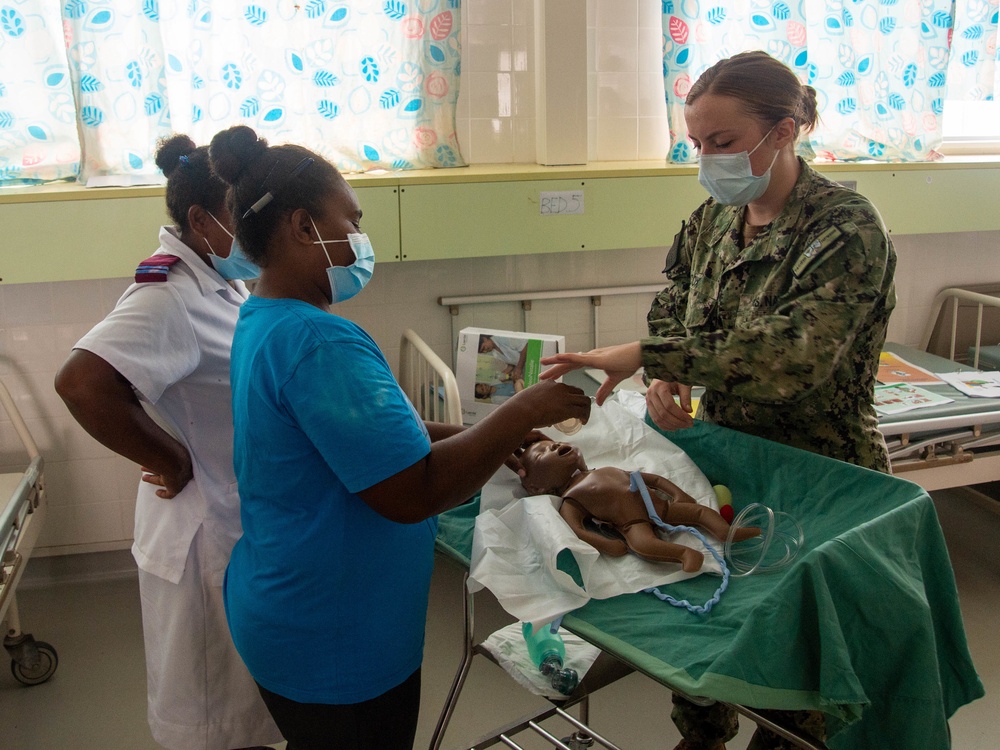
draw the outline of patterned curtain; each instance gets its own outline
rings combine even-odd
[[[959,0],[955,5],[955,31],[952,41],[952,52],[947,72],[948,98],[969,101],[981,101],[994,100],[1000,89],[1000,52],[997,47],[999,10],[997,0]]]
[[[152,160],[156,139],[173,132],[188,133],[198,143],[207,143],[217,131],[238,123],[248,124],[273,143],[294,142],[320,152],[343,171],[463,166],[454,127],[459,75],[460,0],[369,0],[363,3],[326,0],[189,0],[183,3],[154,0],[62,0],[63,28],[54,20],[39,24],[39,33],[56,28],[65,38],[85,158],[80,179],[102,174],[149,174],[156,171]],[[28,72],[35,90],[45,85],[41,65]],[[41,6],[51,0],[23,0],[23,5]]]
[[[80,168],[81,150],[77,131],[76,112],[58,2],[30,0],[0,0],[0,184],[13,184],[75,177]]]
[[[817,89],[821,123],[809,138],[803,138],[799,147],[802,155],[841,160],[920,161],[938,158],[935,150],[941,143],[941,119],[949,72],[949,57],[953,19],[953,0],[923,0],[914,3],[897,0],[738,0],[734,2],[687,0],[663,0],[665,88],[671,129],[670,162],[690,162],[697,159],[683,122],[683,108],[688,89],[703,71],[718,60],[749,49],[762,49],[788,65],[803,82]],[[982,40],[982,48],[996,47],[996,6],[993,0],[993,42]],[[989,6],[991,0],[965,0],[970,4]]]

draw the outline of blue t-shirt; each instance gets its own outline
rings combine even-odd
[[[374,341],[356,324],[299,301],[251,298],[242,306],[232,346],[231,374],[234,424],[234,461],[241,502],[243,535],[233,550],[224,586],[226,610],[234,642],[254,679],[268,690],[299,702],[346,704],[369,700],[400,684],[420,666],[437,518],[414,524],[399,524],[377,514],[355,494],[415,464],[430,452],[429,437]]]

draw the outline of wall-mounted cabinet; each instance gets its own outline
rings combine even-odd
[[[648,176],[403,186],[400,195],[400,219],[404,260],[418,260],[663,246],[670,244],[681,223],[705,196],[697,181],[682,175],[670,176]]]
[[[851,169],[851,165],[828,166],[819,170],[833,180],[856,183],[856,189],[869,198],[879,211],[891,234],[905,235],[998,230],[1000,226],[1000,165],[990,168],[949,168],[944,165],[883,165],[882,169]]]
[[[89,279],[130,277],[138,263],[157,249],[157,227],[171,222],[166,214],[162,190],[145,189],[145,196],[136,189],[136,197],[124,197],[4,202],[0,194],[0,277],[4,284]],[[400,238],[398,188],[391,186],[355,187],[363,210],[363,227],[372,241],[378,262],[400,260]],[[117,196],[128,192],[117,189]]]
[[[363,228],[371,237],[378,262],[386,262],[665,246],[706,194],[698,183],[696,168],[643,163],[602,163],[577,167],[543,167],[531,165],[484,165],[460,169],[349,176],[364,213]],[[0,276],[5,284],[131,276],[137,262],[155,250],[156,227],[166,222],[162,188],[84,190],[70,185],[0,192]],[[928,164],[823,164],[818,169],[837,181],[851,182],[876,205],[893,235],[1000,230],[1000,163],[972,161]]]

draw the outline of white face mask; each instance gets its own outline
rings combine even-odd
[[[260,268],[246,257],[234,236],[213,214],[209,213],[211,217],[233,240],[228,257],[223,258],[217,255],[206,237],[204,238],[210,252],[209,261],[215,269],[224,279],[231,280],[239,279],[244,280],[254,279],[260,277]]]
[[[749,156],[763,144],[774,128],[773,126],[752,150],[731,154],[722,154],[700,155],[699,182],[718,203],[725,205],[744,206],[762,196],[768,187],[772,168],[779,152],[776,151],[771,163],[762,175],[758,176],[753,174]]]
[[[331,304],[345,301],[357,295],[367,284],[373,273],[375,259],[373,247],[366,233],[349,233],[346,240],[323,240],[314,222],[310,216],[314,231],[319,240],[312,243],[322,245],[329,264],[327,271],[331,292]],[[347,241],[355,254],[355,261],[347,266],[334,266],[325,245]]]

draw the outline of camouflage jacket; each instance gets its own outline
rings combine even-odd
[[[825,178],[800,159],[801,174],[782,213],[768,225],[744,248],[741,243],[743,208],[723,206],[709,198],[683,225],[667,258],[667,286],[657,296],[648,314],[650,337],[642,340],[643,363],[647,377],[706,387],[699,414],[707,420],[748,433],[882,471],[888,471],[888,459],[872,402],[878,359],[895,299],[893,279],[896,260],[891,241],[876,210],[866,198]]]

